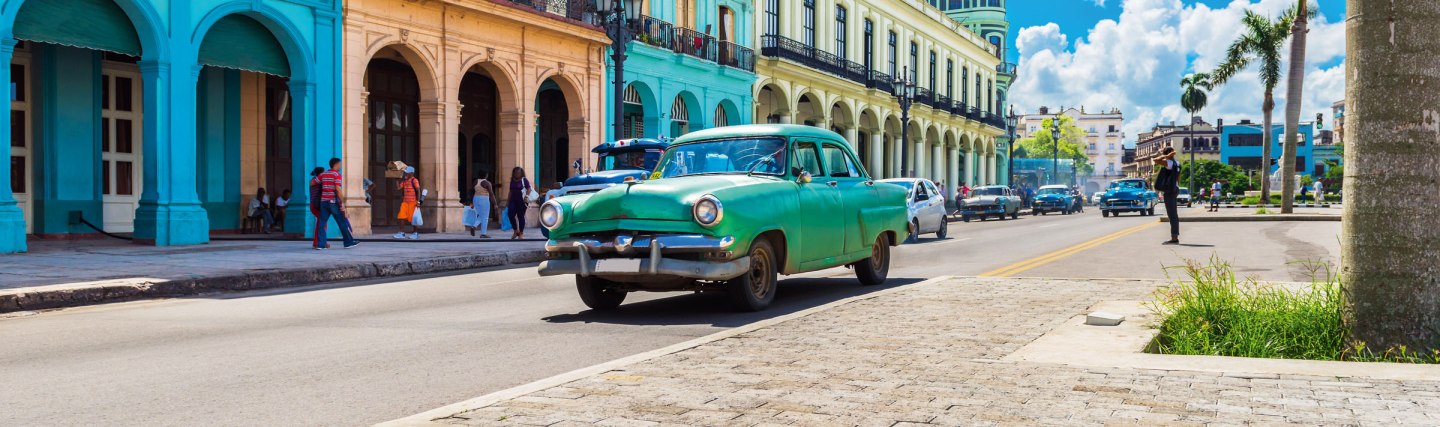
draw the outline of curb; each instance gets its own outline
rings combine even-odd
[[[448,425],[437,421],[458,414],[522,396],[660,357],[680,352],[711,343],[777,325],[788,321],[805,317],[854,302],[875,298],[921,287],[937,284],[955,278],[951,276],[940,276],[909,285],[903,285],[866,294],[851,297],[785,315],[756,322],[658,349],[583,368],[507,389],[402,418],[377,424],[376,427],[428,426]]]
[[[1230,216],[1198,217],[1181,217],[1179,221],[1183,223],[1192,222],[1284,222],[1288,221],[1303,222],[1340,222],[1343,218],[1338,215],[1296,215],[1275,214],[1269,215]],[[1158,221],[1164,223],[1169,222],[1167,217],[1161,216]]]
[[[208,292],[237,291],[294,287],[350,280],[425,274],[539,262],[546,256],[543,250],[518,251],[409,260],[355,264],[328,267],[255,271],[236,275],[170,280],[148,279],[92,282],[78,285],[55,285],[6,290],[0,290],[0,314],[14,312],[76,307],[114,302],[189,296]]]

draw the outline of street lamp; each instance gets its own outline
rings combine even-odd
[[[625,90],[624,63],[627,57],[626,50],[628,43],[633,37],[629,23],[638,20],[640,15],[640,0],[599,0],[599,18],[612,41],[611,45],[612,53],[611,58],[614,64],[613,98],[614,120],[613,126],[614,138],[618,140],[624,138],[624,94]]]
[[[902,115],[901,143],[902,147],[901,170],[900,177],[908,177],[911,175],[909,167],[909,148],[908,137],[909,111],[914,101],[915,96],[916,84],[909,77],[909,71],[907,66],[903,70],[903,77],[897,79],[893,82],[898,92],[896,95]]]
[[[1013,186],[1015,175],[1013,167],[1013,155],[1015,143],[1015,135],[1018,118],[1015,113],[1013,103],[1005,119],[1008,130],[1007,165],[1007,184]]]
[[[1061,115],[1057,114],[1052,121],[1051,131],[1052,143],[1053,147],[1052,154],[1052,172],[1050,184],[1056,184],[1059,169],[1058,164],[1058,144],[1060,136],[1060,129],[1059,124]]]

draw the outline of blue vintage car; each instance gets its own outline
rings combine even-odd
[[[1076,198],[1071,189],[1064,185],[1048,185],[1040,188],[1037,192],[1034,200],[1032,206],[1033,215],[1044,215],[1050,212],[1058,212],[1067,215],[1077,211],[1076,206],[1077,205]]]
[[[603,143],[591,151],[599,155],[599,170],[583,173],[565,180],[561,189],[552,194],[556,197],[572,194],[592,193],[624,182],[628,179],[645,180],[654,169],[669,141],[645,138],[619,140]]]
[[[1147,180],[1139,178],[1129,178],[1112,181],[1100,200],[1100,208],[1103,216],[1107,217],[1113,215],[1117,216],[1122,212],[1138,212],[1143,216],[1154,215],[1155,207],[1158,202],[1158,196]]]

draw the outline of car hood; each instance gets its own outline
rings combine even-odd
[[[1119,199],[1121,200],[1136,199],[1143,197],[1147,191],[1140,189],[1117,189],[1113,190],[1108,190],[1103,197],[1105,199]]]
[[[617,169],[619,170],[598,171],[572,177],[564,181],[564,187],[581,186],[604,184],[617,184],[623,182],[628,177],[632,177],[637,180],[644,179],[649,173],[646,171],[638,169]]]
[[[984,196],[979,196],[968,198],[964,200],[965,205],[985,205],[998,204],[998,200],[1005,196],[997,196],[988,195]]]
[[[776,178],[765,176],[735,175],[700,175],[641,181],[631,184],[616,185],[580,198],[572,203],[571,208],[574,221],[579,222],[615,219],[640,219],[686,221],[693,221],[692,207],[694,202],[702,196],[727,188],[752,185],[768,182],[775,182]]]
[[[1059,194],[1045,194],[1036,196],[1035,200],[1040,201],[1057,201],[1062,200],[1067,196]]]

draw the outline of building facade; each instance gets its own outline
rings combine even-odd
[[[806,124],[835,130],[849,140],[872,175],[879,177],[918,176],[941,182],[952,189],[963,183],[973,186],[997,183],[996,139],[1004,132],[995,91],[996,67],[1001,63],[993,46],[928,3],[914,0],[761,0],[755,9],[760,53],[756,66],[755,118],[757,122]],[[898,95],[903,94],[900,78],[916,83],[906,124]]]
[[[1242,119],[1239,123],[1231,125],[1222,125],[1220,130],[1221,148],[1221,162],[1249,172],[1259,172],[1264,149],[1263,134],[1263,125]],[[1315,168],[1316,160],[1313,152],[1314,146],[1314,122],[1301,122],[1297,131],[1299,144],[1296,148],[1295,172],[1303,175],[1310,174]],[[1284,140],[1284,124],[1272,125],[1271,169],[1262,173],[1266,178],[1279,169],[1279,159],[1283,152],[1282,147]]]
[[[1016,137],[1021,139],[1030,137],[1040,130],[1045,119],[1052,119],[1061,115],[1070,117],[1085,133],[1084,141],[1066,141],[1078,143],[1087,155],[1093,172],[1077,184],[1088,194],[1106,186],[1109,180],[1124,176],[1123,168],[1124,140],[1125,136],[1123,131],[1124,115],[1117,109],[1096,113],[1088,112],[1083,108],[1066,108],[1053,112],[1047,107],[1041,106],[1037,113],[1021,116],[1017,121]]]
[[[676,0],[672,1],[642,1],[641,19],[630,23],[634,39],[628,43],[624,72],[625,82],[624,134],[617,138],[675,138],[692,131],[713,127],[752,123],[755,58],[753,48],[753,3],[749,0]],[[613,128],[613,108],[605,108],[607,139],[616,139]],[[607,62],[607,81],[614,79],[614,63]]]
[[[1332,119],[1335,144],[1343,144],[1345,139],[1345,100],[1340,100],[1333,103],[1331,107],[1332,113]]]
[[[594,160],[589,150],[605,139],[605,56],[609,41],[604,31],[593,24],[594,10],[582,6],[584,2],[348,0],[344,12],[344,134],[345,195],[355,233],[385,232],[397,227],[401,193],[385,174],[387,162],[398,161],[417,167],[417,177],[430,194],[422,209],[428,227],[443,231],[461,229],[462,200],[469,200],[475,180],[484,175],[504,188],[514,167],[523,168],[531,182],[540,185],[569,177],[575,158],[587,169]],[[509,193],[498,187],[502,201]]]
[[[943,11],[949,16],[983,38],[996,49],[1000,58],[1005,59],[1009,57],[1008,53],[1010,24],[1008,20],[1006,0],[930,0],[931,4]],[[1009,105],[1008,96],[1010,87],[1017,75],[1017,66],[1014,62],[1002,61],[996,68],[996,96],[998,100],[997,114],[1011,114],[1004,106]],[[1007,133],[997,137],[997,166],[1000,184],[1010,185],[1011,174],[1008,160],[1013,144]]]
[[[339,58],[341,6],[339,1],[111,0],[9,0],[0,3],[0,55],[12,65],[3,69],[12,114],[0,116],[0,129],[12,136],[10,144],[0,144],[0,181],[0,252],[25,252],[28,238],[75,238],[106,233],[132,233],[137,241],[159,245],[204,244],[212,234],[239,230],[247,193],[260,186],[305,189],[309,167],[339,154]],[[293,193],[285,230],[302,234],[309,222],[305,190]]]
[[[1196,160],[1221,160],[1220,149],[1220,133],[1215,126],[1204,121],[1202,117],[1196,116],[1192,126],[1178,125],[1155,125],[1150,131],[1142,133],[1137,137],[1136,152],[1137,172],[1142,176],[1151,176],[1155,171],[1154,159],[1164,147],[1173,147],[1177,154],[1176,159],[1183,163],[1188,162],[1193,151]],[[1218,122],[1223,125],[1223,119]]]

